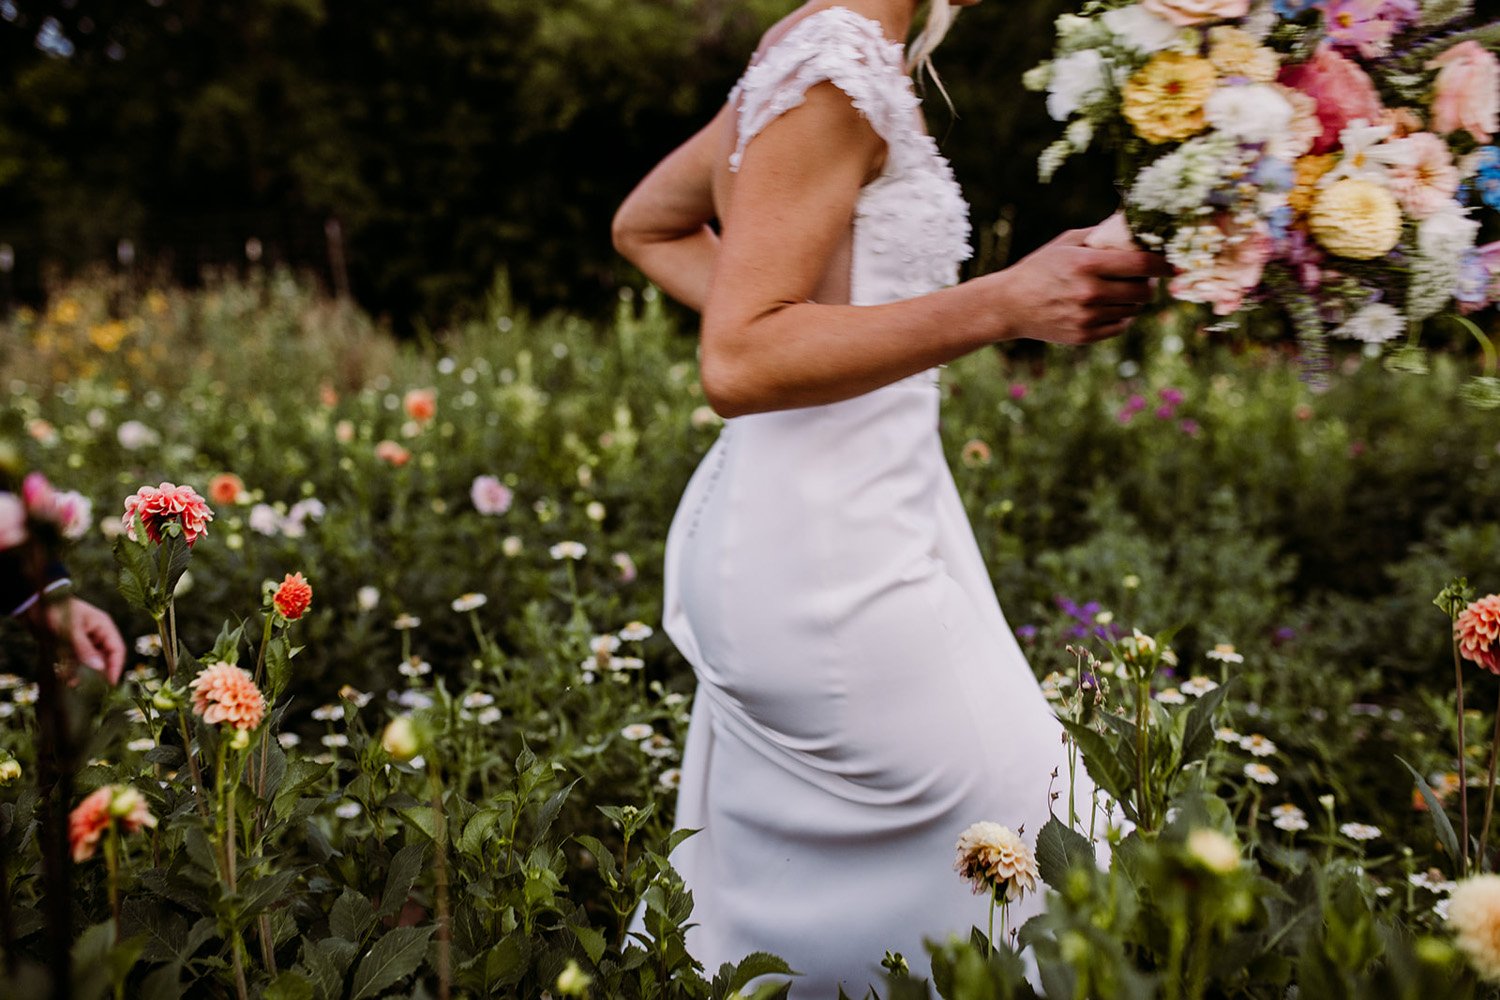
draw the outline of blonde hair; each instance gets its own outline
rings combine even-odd
[[[951,102],[931,59],[932,54],[942,41],[950,28],[957,13],[948,0],[928,0],[926,14],[922,28],[908,46],[907,71],[914,74],[920,69],[930,77],[951,108]]]

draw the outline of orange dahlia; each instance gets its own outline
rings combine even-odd
[[[290,622],[300,619],[309,607],[312,597],[312,589],[301,572],[294,574],[287,574],[274,595],[273,602],[278,612]]]
[[[405,394],[403,402],[405,411],[410,418],[421,423],[429,422],[435,417],[437,406],[435,389],[427,388],[422,389],[412,389]]]
[[[1500,595],[1492,594],[1472,602],[1457,618],[1454,627],[1460,653],[1464,658],[1493,673],[1500,674]]]
[[[209,497],[216,503],[223,505],[235,504],[245,489],[242,479],[233,473],[221,473],[209,481]]]
[[[191,681],[194,711],[209,724],[225,723],[239,730],[253,730],[260,725],[266,709],[265,699],[249,673],[243,669],[227,663],[211,663]]]

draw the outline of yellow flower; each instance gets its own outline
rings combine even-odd
[[[1490,982],[1500,982],[1500,875],[1480,875],[1463,881],[1452,891],[1446,919],[1455,932],[1457,946],[1465,953],[1476,972]]]
[[[1353,259],[1368,260],[1382,257],[1397,245],[1402,229],[1402,215],[1395,198],[1379,183],[1353,178],[1345,178],[1322,190],[1315,199],[1308,220],[1309,228],[1320,244],[1332,254]]]
[[[76,301],[70,298],[61,298],[51,312],[55,321],[62,324],[71,324],[77,321],[81,314],[80,306]]]
[[[1238,28],[1227,26],[1218,26],[1210,29],[1208,33],[1210,46],[1208,57],[1220,74],[1225,77],[1236,76],[1245,77],[1256,83],[1269,83],[1277,78],[1279,63],[1275,52],[1257,43],[1253,36]]]
[[[125,323],[117,320],[113,320],[105,323],[91,325],[88,332],[89,341],[99,350],[106,353],[113,353],[118,347],[129,331]]]
[[[1149,142],[1158,143],[1185,139],[1205,128],[1203,106],[1216,87],[1217,79],[1213,64],[1203,58],[1165,50],[1157,55],[1128,80],[1123,92],[1123,113],[1137,133]]]
[[[1299,217],[1305,215],[1310,211],[1318,193],[1317,181],[1333,168],[1338,158],[1336,154],[1302,156],[1295,163],[1295,178],[1293,188],[1288,197],[1288,204]]]
[[[146,294],[145,303],[148,311],[157,316],[163,315],[167,310],[169,304],[166,295],[158,290],[153,289]]]

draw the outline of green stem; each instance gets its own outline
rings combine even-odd
[[[434,820],[436,904],[437,912],[437,936],[438,947],[437,968],[439,981],[438,1000],[449,1000],[451,987],[451,961],[448,870],[447,865],[447,826],[442,782],[435,756],[428,766]]]
[[[1494,375],[1500,367],[1500,354],[1491,340],[1481,329],[1478,325],[1458,314],[1450,314],[1449,318],[1460,324],[1467,329],[1480,344],[1484,357],[1484,369],[1489,375]]]
[[[1137,683],[1137,808],[1141,827],[1145,831],[1153,831],[1150,803],[1148,747],[1149,703],[1150,680],[1148,676]]]
[[[1464,693],[1462,667],[1456,636],[1452,642],[1455,671],[1458,735],[1459,797],[1462,835],[1460,840],[1461,862],[1459,877],[1464,879],[1469,873],[1469,835],[1470,831],[1467,800],[1468,790],[1467,777]]]
[[[1497,758],[1497,750],[1500,750],[1500,702],[1497,703],[1495,726],[1492,740],[1486,787],[1486,803],[1480,840],[1478,846],[1480,871],[1484,870],[1486,861],[1490,827],[1493,813]]]
[[[993,953],[994,949],[994,921],[996,906],[995,892],[992,888],[990,895],[987,934],[987,939],[989,943],[990,952]]]

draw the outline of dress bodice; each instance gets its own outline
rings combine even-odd
[[[730,96],[738,111],[737,137],[729,168],[738,170],[750,141],[778,116],[803,103],[807,89],[826,80],[843,90],[888,146],[883,173],[863,188],[854,209],[851,278],[851,304],[877,305],[923,294],[956,283],[960,262],[970,257],[968,208],[950,166],[924,128],[919,101],[904,68],[904,45],[886,38],[879,23],[837,5],[804,17],[748,68]]]

